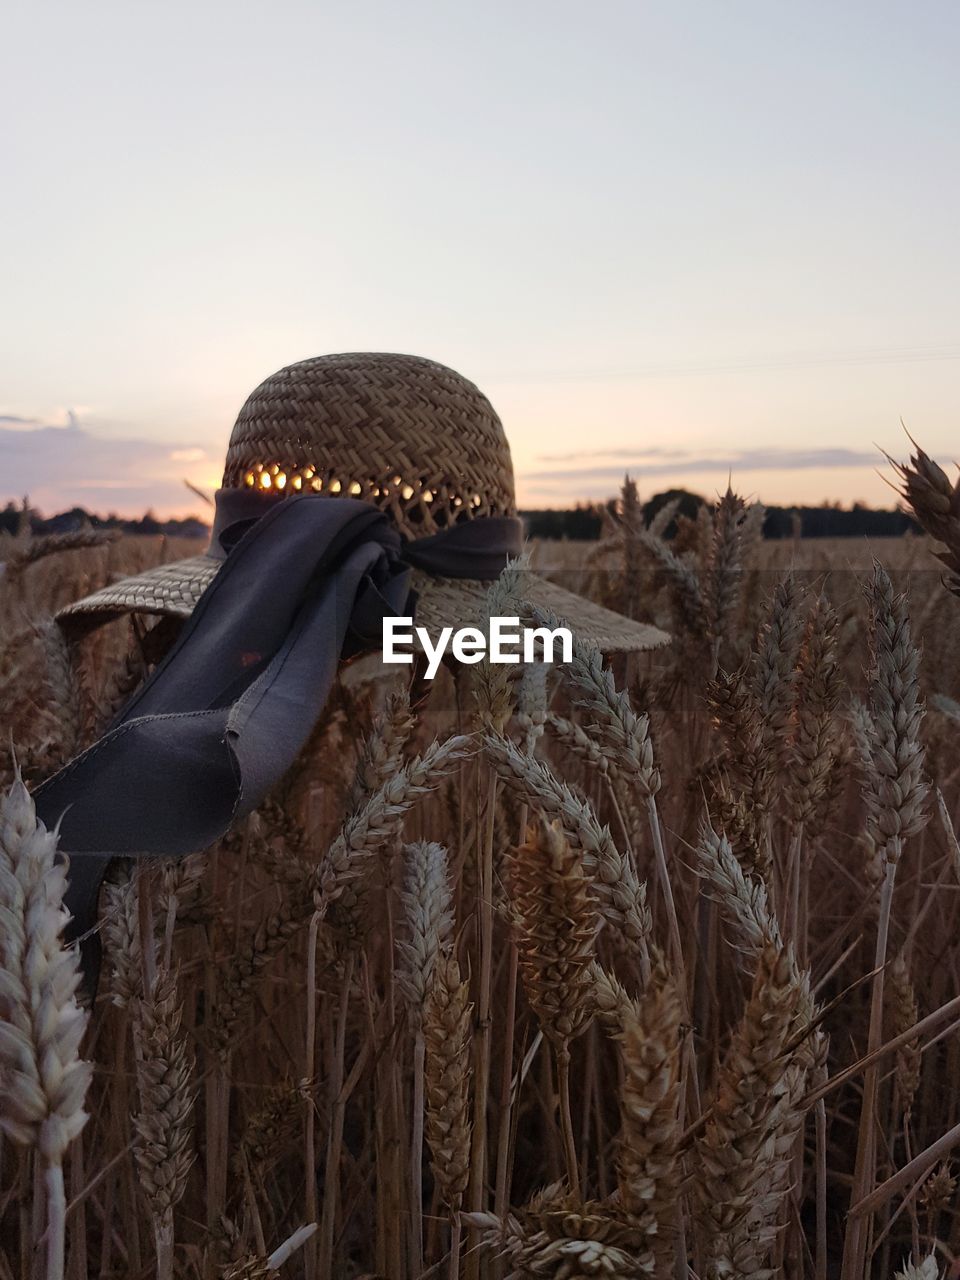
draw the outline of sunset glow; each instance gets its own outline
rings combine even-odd
[[[6,68],[0,99],[15,145],[8,149],[0,429],[4,501],[24,495],[46,513],[78,504],[100,512],[206,515],[205,504],[184,482],[208,494],[217,488],[232,422],[249,391],[278,367],[310,355],[343,350],[395,350],[427,355],[462,371],[489,395],[511,439],[522,506],[563,505],[611,496],[628,469],[645,495],[679,485],[711,496],[732,476],[739,488],[770,503],[891,502],[881,450],[904,453],[903,421],[945,463],[951,462],[960,409],[956,132],[929,122],[956,120],[960,89],[953,64],[960,12],[949,4],[859,6],[668,6],[611,2],[601,23],[576,6],[492,4],[475,13],[429,1],[411,14],[384,4],[333,8],[291,0],[279,8],[175,5],[163,12],[107,0],[89,10],[56,0],[47,8],[18,7],[8,21],[19,56]],[[151,47],[149,75],[129,50]]]

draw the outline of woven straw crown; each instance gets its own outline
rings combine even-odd
[[[269,491],[309,491],[358,497],[388,511],[404,534],[413,538],[427,536],[466,518],[516,514],[512,460],[501,422],[486,397],[466,378],[443,365],[421,357],[381,353],[348,353],[316,357],[285,367],[262,382],[243,404],[230,438],[223,480],[223,488],[254,487]]]

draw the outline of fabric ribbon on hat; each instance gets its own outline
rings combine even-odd
[[[381,646],[383,617],[412,613],[411,566],[435,575],[492,580],[520,550],[523,526],[515,517],[484,517],[458,524],[436,535],[405,542],[385,513],[358,499],[299,495],[265,502],[255,492],[220,490],[210,552],[223,556],[224,564],[200,599],[172,649],[102,737],[49,779],[33,793],[38,814],[49,828],[59,823],[60,846],[71,858],[67,906],[73,917],[68,934],[80,938],[87,980],[95,984],[100,951],[95,932],[98,892],[108,864],[114,857],[150,855],[183,856],[211,845],[239,818],[250,813],[292,765],[320,716],[342,656]]]

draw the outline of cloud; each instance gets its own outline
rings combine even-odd
[[[73,430],[79,428],[79,413],[87,411],[68,408],[55,410],[56,415],[63,418],[63,423],[37,417],[28,417],[12,414],[0,414],[0,428],[6,428],[23,431],[33,430],[48,427],[54,429]]]
[[[0,499],[5,501],[29,494],[32,505],[47,514],[79,504],[98,513],[142,514],[149,506],[161,512],[187,513],[196,510],[199,504],[183,485],[184,475],[205,486],[210,477],[198,478],[194,464],[207,456],[203,450],[176,442],[151,440],[135,437],[105,438],[78,424],[75,419],[66,426],[54,426],[8,415],[0,418]]]
[[[15,415],[5,414],[0,414],[0,429],[15,430],[29,430],[46,425],[40,419],[23,417]]]
[[[679,451],[669,452],[666,457],[656,451],[593,451],[554,456],[549,460],[575,462],[582,458],[617,457],[618,463],[570,470],[552,469],[525,472],[523,478],[529,482],[587,481],[591,480],[619,482],[628,468],[642,477],[691,474],[726,473],[740,474],[761,471],[787,471],[801,469],[842,469],[874,466],[881,460],[878,453],[838,448],[789,449],[758,448],[707,455]]]
[[[558,454],[545,454],[536,456],[539,462],[559,462],[576,461],[583,458],[626,458],[672,458],[689,456],[685,451],[660,447],[638,448],[634,446],[622,446],[613,448],[577,451]]]
[[[729,453],[692,453],[687,449],[622,449],[586,449],[570,453],[539,454],[537,462],[578,462],[583,458],[617,458],[617,466],[577,468],[576,475],[622,475],[623,467],[636,467],[647,475],[677,471],[781,471],[793,467],[857,467],[874,466],[882,459],[878,452],[830,448],[808,449],[734,449]],[[576,472],[552,471],[527,471],[530,477],[572,475]]]

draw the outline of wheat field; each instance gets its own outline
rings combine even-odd
[[[64,862],[34,814],[29,790],[99,734],[159,657],[156,637],[143,622],[120,621],[70,646],[51,618],[58,606],[123,574],[197,550],[146,539],[8,537],[0,548],[0,705],[3,709],[0,865],[0,1279],[342,1277],[698,1277],[702,1280],[960,1276],[960,1228],[953,1157],[960,1140],[960,784],[955,747],[960,710],[957,494],[922,452],[899,477],[928,536],[876,543],[762,542],[762,511],[729,493],[666,541],[671,510],[645,528],[630,484],[600,544],[534,544],[532,567],[674,636],[668,649],[609,662],[582,642],[564,668],[475,666],[411,686],[361,661],[345,668],[307,749],[280,789],[214,847],[181,861],[116,864],[100,898],[104,965],[95,1001],[85,998],[75,953],[62,945]],[[491,587],[490,614],[522,610],[523,568]]]

